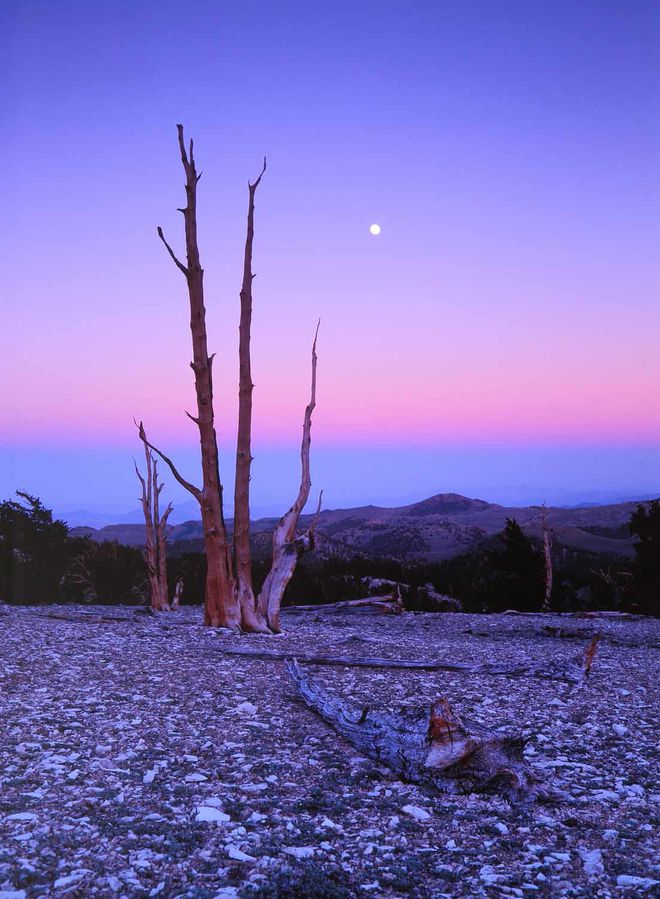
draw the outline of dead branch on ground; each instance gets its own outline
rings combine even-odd
[[[392,594],[380,596],[367,597],[359,599],[312,605],[293,605],[284,607],[281,612],[314,612],[323,613],[336,611],[340,612],[355,609],[373,608],[386,614],[400,614],[405,610],[398,587]]]
[[[283,661],[290,661],[295,657],[299,662],[307,664],[366,668],[420,670],[434,671],[439,670],[451,671],[482,675],[527,676],[582,685],[593,662],[595,647],[589,659],[583,652],[578,658],[557,662],[541,663],[537,662],[512,664],[486,663],[475,665],[453,663],[440,660],[412,660],[390,659],[379,657],[360,657],[340,655],[332,656],[308,654],[300,655],[294,652],[222,647],[221,652],[230,655],[262,660]],[[592,642],[587,647],[585,652],[591,652]]]
[[[308,707],[315,711],[339,733],[366,755],[383,763],[408,781],[424,784],[442,792],[498,792],[513,800],[526,798],[533,794],[535,787],[534,779],[523,760],[524,739],[517,735],[494,734],[485,727],[458,717],[445,698],[439,698],[428,708],[400,710],[396,713],[352,706],[342,698],[329,692],[305,676],[296,660],[287,663],[287,668],[296,690]]]

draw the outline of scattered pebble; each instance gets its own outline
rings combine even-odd
[[[429,812],[417,806],[411,805],[405,805],[402,809],[403,812],[418,821],[426,821],[430,820],[431,816]]]
[[[384,765],[363,757],[293,696],[282,663],[223,655],[222,647],[261,648],[264,640],[202,628],[200,608],[185,608],[173,615],[141,616],[122,606],[110,610],[128,621],[93,622],[109,608],[56,606],[47,611],[83,617],[77,623],[43,617],[44,608],[2,607],[0,651],[0,847],[0,899],[38,899],[43,896],[127,899],[205,896],[232,899],[304,871],[321,880],[338,871],[356,891],[377,899],[482,896],[642,895],[657,892],[653,822],[659,797],[652,760],[658,713],[653,665],[660,628],[658,621],[597,621],[603,635],[589,681],[578,690],[548,679],[440,672],[313,667],[313,677],[360,708],[427,707],[438,694],[447,696],[456,711],[493,729],[516,730],[526,738],[526,761],[541,783],[556,792],[555,801],[518,807],[493,794],[433,794],[401,780]],[[532,633],[553,622],[562,629],[592,627],[592,623],[552,617],[406,614],[394,617],[355,612],[323,619],[323,651],[417,659],[433,654],[462,664],[536,661],[548,666],[581,653],[582,642]],[[285,614],[277,648],[293,653],[320,652],[317,615]]]

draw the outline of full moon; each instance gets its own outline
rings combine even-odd
[[[370,224],[369,230],[372,235],[376,236],[380,234],[381,232],[381,228],[379,224]]]

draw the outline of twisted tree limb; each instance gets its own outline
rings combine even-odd
[[[167,457],[164,453],[150,442],[146,437],[142,423],[134,422],[139,430],[140,439],[144,442],[147,447],[158,455],[168,466],[171,472],[179,484],[190,493],[201,503],[202,495],[202,491],[197,487],[193,485],[181,476],[171,459]]]
[[[498,792],[513,800],[525,799],[534,792],[535,780],[523,761],[524,739],[518,735],[494,734],[482,726],[462,718],[452,710],[446,698],[438,698],[428,708],[402,709],[395,713],[352,706],[341,697],[328,692],[304,674],[297,661],[287,662],[287,669],[296,690],[307,706],[316,712],[339,733],[366,755],[384,763],[406,780],[427,785],[442,792]]]

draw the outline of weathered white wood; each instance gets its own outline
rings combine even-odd
[[[308,678],[295,660],[287,663],[287,668],[297,691],[304,701],[339,733],[366,755],[382,762],[408,781],[429,785],[442,792],[499,792],[511,799],[526,798],[532,790],[535,781],[523,761],[524,740],[521,736],[495,734],[478,724],[461,719],[451,708],[446,699],[440,698],[426,708],[400,710],[396,713],[352,706],[341,697],[332,694]]]
[[[259,595],[257,604],[259,612],[273,632],[280,632],[280,609],[285,590],[295,570],[298,560],[303,553],[312,549],[314,545],[314,532],[319,516],[321,500],[320,496],[316,515],[309,529],[301,535],[296,534],[301,513],[308,499],[311,488],[310,456],[312,416],[316,403],[316,385],[318,324],[312,347],[311,374],[311,396],[304,413],[303,432],[301,448],[301,481],[298,494],[292,506],[279,522],[274,531],[272,541],[272,564]]]
[[[183,591],[184,583],[183,578],[179,577],[176,582],[172,601],[171,606],[172,611],[176,611],[180,608],[180,604],[181,596]]]
[[[398,587],[393,594],[367,597],[358,599],[311,605],[293,605],[283,607],[282,612],[312,611],[320,613],[354,609],[374,608],[388,614],[400,614],[405,610]]]

